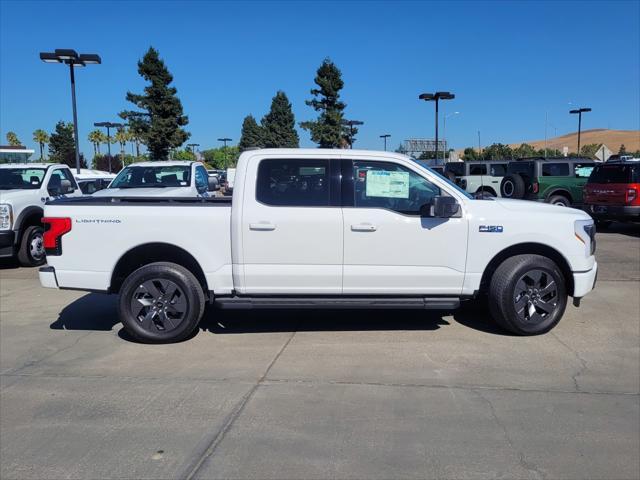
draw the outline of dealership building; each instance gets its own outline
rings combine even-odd
[[[33,149],[28,149],[24,146],[6,146],[0,145],[0,163],[24,163],[30,161],[30,157],[33,155],[34,151]]]

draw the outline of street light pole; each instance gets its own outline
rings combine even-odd
[[[109,169],[109,173],[112,173],[112,159],[110,147],[111,141],[110,132],[110,128],[120,128],[125,126],[121,123],[107,122],[96,122],[93,126],[100,127],[105,127],[107,131],[107,141],[108,151],[109,163],[108,161]],[[124,156],[122,159],[123,166],[124,164]]]
[[[194,143],[187,144],[187,147],[191,147],[192,153],[194,155],[194,159],[196,157],[195,148],[200,146],[200,144],[195,143]]]
[[[226,168],[227,156],[227,142],[229,142],[233,140],[230,138],[225,137],[223,138],[218,138],[219,143],[220,142],[223,142],[224,145],[223,150],[224,154],[225,166]]]
[[[581,119],[582,113],[591,112],[592,108],[578,108],[580,109],[570,110],[569,114],[578,114],[579,121],[578,128],[578,147],[577,156],[580,157],[580,152],[581,130]]]
[[[63,63],[69,65],[70,71],[73,116],[75,145],[75,160],[77,173],[80,174],[80,165],[79,142],[75,88],[75,78],[74,67],[83,67],[89,64],[100,64],[101,60],[100,56],[96,54],[78,54],[74,49],[57,49],[53,52],[42,52],[38,55],[42,61],[46,63]]]
[[[454,99],[455,95],[447,91],[440,91],[432,94],[430,93],[424,93],[419,95],[419,100],[432,101],[436,102],[435,103],[435,163],[438,164],[438,153],[439,149],[438,140],[438,120],[439,100],[447,100]]]
[[[349,141],[350,149],[354,149],[353,148],[354,126],[362,125],[365,123],[364,122],[356,120],[344,120],[343,119],[342,124],[346,126],[349,126]]]
[[[380,135],[380,138],[383,138],[384,142],[384,151],[388,150],[387,149],[387,138],[388,138],[392,135],[388,134],[387,134]]]

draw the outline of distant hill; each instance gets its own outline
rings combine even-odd
[[[581,131],[581,146],[592,144],[605,144],[612,152],[617,153],[621,144],[624,144],[627,152],[634,152],[640,149],[640,130],[620,130],[598,129]],[[568,147],[570,152],[575,152],[577,148],[577,132],[575,132],[553,138],[547,139],[547,148],[562,150],[565,146]],[[537,149],[545,148],[545,142],[543,138],[542,140],[532,140],[509,144],[512,148],[517,147],[523,143],[527,143]]]

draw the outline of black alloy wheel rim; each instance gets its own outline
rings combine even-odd
[[[552,275],[543,270],[535,269],[529,271],[522,275],[516,283],[513,302],[518,318],[524,323],[533,325],[543,322],[557,310],[559,301],[558,290],[558,286]]]
[[[152,279],[144,282],[138,286],[134,292],[130,303],[131,311],[142,329],[152,333],[163,333],[173,330],[179,326],[185,318],[188,306],[186,297],[182,289],[174,281],[163,279]]]

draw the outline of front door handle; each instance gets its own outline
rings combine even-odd
[[[250,230],[261,231],[272,231],[276,229],[275,225],[269,222],[260,222],[258,223],[250,223],[249,226]]]
[[[373,232],[377,230],[377,226],[370,223],[361,223],[359,224],[351,225],[351,231],[366,232]]]

